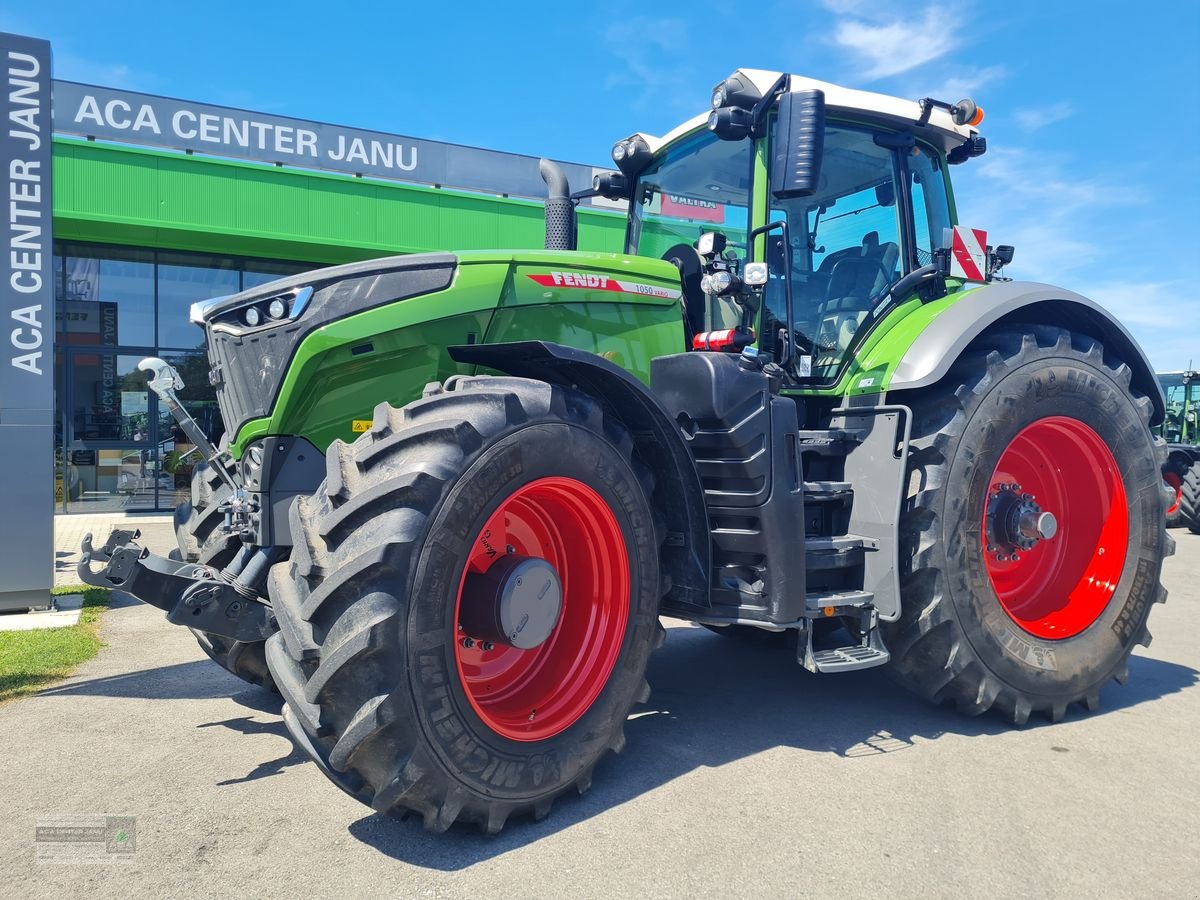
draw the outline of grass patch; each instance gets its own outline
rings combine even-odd
[[[51,592],[56,595],[83,594],[84,601],[80,622],[73,626],[28,631],[0,632],[0,703],[35,692],[72,674],[80,664],[94,657],[103,644],[98,633],[98,622],[100,614],[110,601],[110,591],[103,589],[80,586],[55,587]]]

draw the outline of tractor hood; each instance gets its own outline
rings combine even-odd
[[[379,306],[449,288],[459,261],[454,254],[436,253],[390,257],[321,269],[286,278],[241,293],[195,304],[191,319],[205,328],[212,383],[229,433],[234,435],[244,422],[265,415],[272,407],[291,358],[304,338],[324,325]]]

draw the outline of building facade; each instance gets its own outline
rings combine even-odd
[[[54,284],[56,305],[55,364],[55,509],[59,513],[169,510],[187,496],[194,453],[149,391],[136,363],[147,355],[172,360],[187,383],[180,396],[212,435],[222,431],[204,360],[201,332],[187,320],[191,302],[232,293],[298,271],[378,256],[434,250],[541,247],[543,237],[542,207],[535,197],[536,159],[387,136],[65,82],[55,82],[53,169]],[[618,251],[625,222],[616,211],[582,207],[579,226],[580,249]],[[284,129],[312,155],[277,151]],[[370,177],[386,161],[399,179]],[[570,166],[574,179],[590,176],[590,167]],[[417,160],[436,164],[427,174]]]

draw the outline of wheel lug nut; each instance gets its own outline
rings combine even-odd
[[[475,646],[475,642],[472,638],[468,637],[464,637],[461,641],[461,646],[465,649],[470,649]]]
[[[484,652],[488,652],[494,649],[493,643],[488,641],[484,641],[481,646]]]

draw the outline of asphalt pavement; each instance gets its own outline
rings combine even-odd
[[[545,821],[515,820],[496,838],[460,826],[441,836],[380,816],[338,791],[290,744],[274,696],[246,685],[206,660],[190,635],[150,607],[131,602],[106,612],[102,632],[108,646],[75,677],[36,696],[0,706],[0,893],[9,897],[251,896],[542,897],[1200,897],[1200,642],[1200,536],[1175,531],[1180,550],[1165,567],[1170,602],[1152,611],[1153,646],[1135,652],[1127,685],[1105,687],[1098,713],[1073,708],[1065,722],[1011,727],[991,715],[969,720],[906,695],[880,671],[815,677],[783,651],[740,644],[683,623],[668,623],[668,639],[651,662],[652,701],[628,722],[626,752],[601,763],[589,794],[560,800]],[[35,825],[46,817],[76,814],[134,816],[136,848],[125,865],[36,863]],[[154,537],[168,550],[169,528]]]

